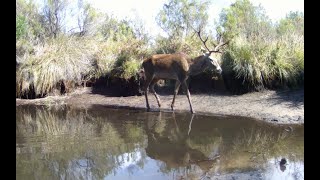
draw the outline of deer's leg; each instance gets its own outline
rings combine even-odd
[[[192,112],[194,115],[195,111],[193,109],[192,105],[190,91],[189,93],[188,87],[185,79],[182,84],[183,88],[185,89],[187,97],[189,102],[191,114]]]
[[[157,101],[159,108],[161,107],[160,99],[158,95],[154,89],[154,85],[158,82],[159,79],[153,79],[150,85],[150,93],[151,91],[154,95]]]
[[[147,109],[149,112],[150,108],[148,100],[148,96],[149,86],[153,78],[151,78],[147,77],[145,83],[144,89],[146,102]]]
[[[174,110],[174,105],[176,96],[179,90],[179,88],[181,84],[182,83],[178,80],[176,80],[174,92],[173,100],[171,105],[171,109]]]

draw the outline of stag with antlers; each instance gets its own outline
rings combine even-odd
[[[215,58],[211,57],[211,53],[221,52],[219,50],[222,46],[226,45],[229,41],[223,43],[222,36],[218,39],[219,44],[215,46],[213,50],[209,49],[206,44],[208,37],[204,40],[201,36],[201,30],[198,31],[194,30],[197,34],[207,51],[203,55],[193,58],[188,57],[185,53],[167,54],[159,54],[153,55],[149,58],[143,61],[142,65],[144,69],[145,75],[145,83],[144,90],[146,102],[147,109],[149,112],[150,108],[148,98],[149,86],[152,93],[153,93],[157,101],[159,108],[161,107],[160,99],[158,95],[154,89],[154,85],[161,79],[169,79],[176,80],[173,99],[171,105],[171,109],[174,110],[174,105],[176,96],[179,90],[180,84],[184,88],[189,102],[190,108],[191,113],[195,113],[192,106],[191,97],[190,93],[188,89],[187,80],[190,75],[194,75],[198,74],[202,72],[207,68],[211,68],[221,74],[222,70],[220,66]]]

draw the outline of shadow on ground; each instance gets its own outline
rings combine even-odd
[[[275,96],[269,99],[275,104],[279,104],[285,102],[289,103],[289,106],[293,107],[297,107],[303,105],[304,105],[304,88],[299,88],[301,89],[287,90],[277,90],[276,92],[276,96]]]
[[[135,96],[139,96],[144,95],[143,89],[144,85],[144,81],[140,79],[141,80],[132,79],[126,80],[118,78],[112,78],[104,77],[106,78],[101,78],[97,80],[92,86],[92,94],[97,94],[104,95],[110,97],[120,97]],[[188,78],[188,84],[189,90],[191,94],[223,95],[231,95],[231,93],[226,90],[224,83],[222,79],[213,79],[210,77],[205,76],[196,76]],[[175,82],[174,80],[167,80],[165,81],[161,81],[155,86],[155,90],[159,95],[164,96],[169,95],[173,95],[174,92]],[[181,85],[178,94],[182,95],[186,94],[184,90]]]

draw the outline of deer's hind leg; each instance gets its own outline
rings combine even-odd
[[[158,95],[154,89],[155,84],[157,83],[159,79],[153,79],[150,85],[150,93],[151,91],[154,95],[157,101],[159,107],[160,109],[161,105],[160,99]]]
[[[146,79],[144,89],[146,102],[147,110],[149,111],[150,110],[150,106],[148,100],[148,98],[149,86],[153,79],[153,77],[151,76],[146,76]]]

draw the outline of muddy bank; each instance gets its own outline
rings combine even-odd
[[[261,120],[274,123],[290,123],[295,124],[304,123],[304,89],[298,89],[300,90],[280,91],[276,91],[266,90],[262,92],[254,92],[241,95],[220,94],[191,94],[193,106],[196,113],[200,113],[222,115],[235,115],[252,117]],[[62,96],[50,96],[45,98],[29,100],[23,99],[16,99],[16,104],[19,105],[27,104],[52,105],[67,104],[74,107],[87,108],[93,105],[103,105],[107,107],[140,109],[145,109],[145,96],[113,97],[103,92],[93,92],[91,88],[82,88],[70,94]],[[176,111],[189,111],[189,104],[186,96],[182,94],[179,94],[176,99],[175,106]],[[162,105],[161,110],[164,111],[171,111],[170,107],[173,96],[172,94],[165,93],[163,94],[159,93]],[[150,94],[149,99],[151,105],[152,111],[159,111],[154,95]]]

